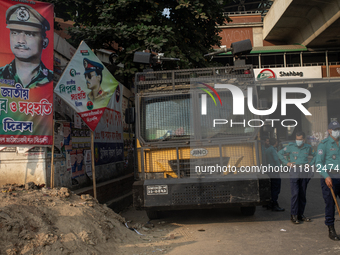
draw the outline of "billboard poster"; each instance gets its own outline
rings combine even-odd
[[[54,33],[53,29],[54,15],[53,5],[46,3],[34,1],[25,1],[25,3],[21,3],[17,1],[3,0],[0,3],[0,32],[2,36],[0,42],[0,123],[2,124],[0,130],[0,144],[7,145],[52,145],[53,119],[53,38]]]
[[[80,116],[92,131],[94,131],[101,118],[104,113],[105,109],[108,104],[118,85],[118,82],[101,62],[85,42],[81,42],[73,57],[66,68],[54,90],[54,92],[72,107]]]
[[[123,161],[124,161],[123,140],[123,128],[122,111],[123,85],[120,83],[115,92],[112,96],[110,101],[100,121],[95,130],[95,139],[94,143],[95,151],[95,165],[100,165]]]

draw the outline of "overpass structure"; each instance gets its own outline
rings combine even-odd
[[[301,44],[309,48],[321,48],[338,47],[340,44],[340,0],[275,0],[263,20],[263,39],[272,42],[277,42],[281,44]]]

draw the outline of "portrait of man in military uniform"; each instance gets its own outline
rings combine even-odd
[[[101,64],[97,62],[84,58],[83,62],[85,70],[84,74],[85,76],[87,88],[91,90],[92,91],[88,93],[88,100],[90,100],[94,102],[103,98],[110,94],[109,93],[103,90],[101,86],[102,79],[103,77],[102,72],[104,68],[105,67]]]
[[[50,30],[50,24],[43,16],[30,6],[22,4],[18,4],[8,8],[6,12],[6,23],[10,33],[10,46],[11,50],[14,55],[14,60],[10,63],[0,68],[0,79],[10,79],[15,81],[15,84],[19,83],[26,88],[32,88],[44,85],[52,81],[53,77],[53,72],[45,67],[41,60],[42,51],[48,46],[49,41],[46,35],[46,31]]]

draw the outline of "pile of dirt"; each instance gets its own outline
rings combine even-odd
[[[42,187],[38,187],[33,183],[29,183],[24,186],[12,185],[4,185],[0,190],[0,254],[12,255],[17,254],[121,254],[126,253],[120,248],[121,242],[134,243],[138,237],[135,232],[128,229],[124,226],[125,220],[105,205],[99,204],[97,200],[88,195],[79,196],[72,193],[66,188],[58,188],[50,189]]]

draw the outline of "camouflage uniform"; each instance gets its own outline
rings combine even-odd
[[[50,26],[48,21],[38,12],[32,7],[28,5],[22,4],[18,4],[9,7],[6,12],[6,21],[7,27],[12,32],[19,33],[35,33],[39,34],[42,38],[43,49],[47,48],[48,42],[48,38],[46,38],[46,31],[50,30]],[[19,77],[17,73],[16,62],[19,59],[14,59],[12,62],[0,68],[0,79],[7,79],[14,80],[15,84],[20,83],[23,87],[28,88],[32,88],[43,85],[47,84],[53,80],[53,72],[47,69],[44,64],[40,60],[40,63],[32,73],[36,73],[28,84],[23,84]],[[11,42],[11,48],[14,55],[13,49],[15,44],[23,46],[27,44],[26,39],[20,38],[20,43],[19,41]]]
[[[15,61],[14,59],[10,64],[8,64],[5,66],[0,68],[0,79],[10,79],[15,81],[15,84],[18,83],[22,84],[24,88],[33,88],[39,86],[45,85],[53,80],[53,72],[47,69],[44,64],[41,61],[40,64],[37,68],[37,73],[33,78],[29,84],[25,85],[23,85],[21,81],[16,72]]]

